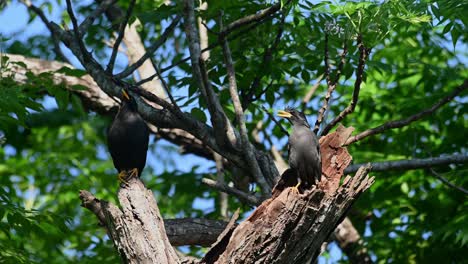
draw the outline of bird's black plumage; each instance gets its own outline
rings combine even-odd
[[[307,189],[321,180],[321,165],[320,146],[317,137],[314,132],[310,130],[310,126],[304,114],[293,108],[288,107],[283,111],[278,111],[278,116],[287,118],[293,126],[292,132],[289,137],[289,166],[296,171],[300,180],[300,184],[303,189]]]
[[[144,167],[145,167],[148,147],[149,135],[149,129],[137,110],[137,105],[135,99],[128,94],[125,90],[121,90],[123,94],[121,106],[108,131],[108,147],[115,167],[119,172],[119,180],[130,175],[132,170],[137,169],[137,171],[133,171],[133,176],[140,176]]]

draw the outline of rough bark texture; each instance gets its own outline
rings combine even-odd
[[[291,188],[286,188],[277,196],[269,199],[262,203],[247,220],[243,222],[227,237],[221,238],[217,241],[228,241],[223,247],[218,244],[209,251],[206,255],[219,256],[216,258],[204,259],[202,263],[306,263],[318,257],[322,242],[326,241],[335,228],[341,221],[355,199],[373,183],[374,178],[367,176],[371,166],[363,166],[354,177],[347,176],[341,186],[337,184],[343,175],[343,171],[351,161],[351,157],[342,145],[351,134],[352,128],[340,127],[336,132],[321,139],[321,146],[322,158],[327,157],[331,161],[325,162],[323,171],[326,177],[316,186],[302,194],[297,193]]]
[[[146,188],[139,179],[133,178],[126,184],[121,187],[118,192],[118,197],[122,210],[110,203],[100,201],[99,205],[92,200],[88,200],[91,194],[86,191],[81,191],[80,196],[85,207],[95,206],[91,209],[106,227],[110,236],[124,263],[153,263],[170,264],[179,262],[177,254],[170,244],[165,231],[164,224],[152,192]]]

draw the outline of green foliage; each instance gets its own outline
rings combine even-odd
[[[281,2],[283,19],[277,14],[247,31],[239,30],[232,33],[229,38],[241,100],[252,94],[255,100],[246,109],[248,131],[257,129],[263,142],[256,147],[267,151],[273,144],[280,148],[286,137],[260,107],[264,106],[271,112],[286,105],[299,106],[306,94],[324,72],[324,35],[329,34],[328,56],[334,80],[344,44],[347,43],[348,55],[326,118],[327,123],[351,102],[359,55],[356,38],[362,35],[363,45],[373,49],[366,67],[357,109],[342,122],[360,132],[389,121],[403,119],[429,107],[448,94],[468,77],[466,48],[468,35],[468,4],[463,1],[305,1]],[[97,197],[115,202],[117,186],[115,171],[106,149],[104,136],[109,120],[94,113],[85,113],[78,98],[63,86],[54,84],[51,72],[33,76],[26,65],[16,65],[26,71],[27,80],[20,84],[13,77],[8,61],[4,59],[1,66],[0,95],[0,131],[7,137],[0,150],[0,262],[11,263],[117,263],[118,257],[113,246],[93,215],[79,206],[78,190],[90,189]],[[364,236],[365,244],[378,263],[463,263],[468,249],[468,203],[465,196],[441,183],[427,170],[376,172],[376,184],[355,203],[350,217]],[[466,152],[467,96],[465,92],[432,115],[403,128],[388,131],[353,144],[349,149],[356,163],[374,161],[434,157],[450,153]],[[220,193],[201,184],[203,177],[214,177],[214,164],[191,157],[181,157],[173,145],[158,142],[150,146],[149,164],[143,175],[144,182],[154,191],[164,217],[220,217],[216,202]],[[206,102],[202,99],[188,63],[177,64],[188,54],[183,25],[179,27],[155,56],[172,92],[183,111],[208,124]],[[174,16],[183,10],[179,3],[167,6],[160,1],[137,1],[131,22],[138,18],[142,24],[140,33],[146,44],[154,43]],[[223,10],[223,25],[270,6],[272,1],[208,1],[208,10],[196,10],[213,32],[219,31],[219,12]],[[235,119],[221,48],[213,48],[207,66],[210,79],[229,118]],[[95,22],[84,37],[89,49],[105,66],[110,52],[105,42],[113,37],[115,27],[102,15]],[[52,41],[41,32],[22,41],[14,36],[7,43],[4,51],[52,59],[56,58],[51,49]],[[434,169],[456,185],[468,187],[467,165],[451,165]],[[314,122],[327,88],[323,79],[305,110],[310,122]],[[43,11],[65,14],[61,19],[70,24],[61,0],[43,5]],[[97,6],[94,2],[89,5],[76,3],[80,19],[94,11]],[[233,211],[240,206],[245,214],[251,209],[230,196],[228,210]],[[81,78],[85,71],[62,68],[57,72]],[[209,32],[209,45],[217,44],[218,36]],[[200,248],[191,248],[191,254],[200,254]],[[118,59],[117,70],[127,66]],[[82,91],[85,87],[75,86],[69,88]],[[129,2],[121,0],[119,4],[126,7]],[[30,14],[30,23],[38,18]],[[228,181],[232,175],[227,171]]]

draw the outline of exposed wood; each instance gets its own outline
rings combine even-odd
[[[325,176],[320,184],[302,194],[297,193],[291,188],[286,188],[277,196],[266,200],[253,212],[251,216],[239,225],[233,232],[225,251],[217,259],[203,260],[202,263],[306,263],[317,258],[323,241],[325,241],[344,217],[354,200],[374,182],[374,178],[367,176],[370,169],[370,165],[361,168],[354,177],[347,176],[340,187],[336,184],[343,175],[344,169],[351,160],[351,156],[347,152],[345,148],[341,147],[350,135],[353,129],[340,127],[336,132],[325,137],[321,140],[322,154],[334,161],[325,163],[332,168],[324,167]],[[211,250],[206,254],[213,254]]]
[[[122,210],[110,203],[104,202],[99,203],[99,208],[89,209],[94,212],[99,211],[98,217],[108,230],[108,233],[112,240],[124,263],[155,263],[168,264],[177,263],[179,259],[175,251],[170,244],[166,234],[164,224],[152,192],[146,188],[142,182],[136,178],[131,178],[127,184],[122,185],[118,192],[118,197]],[[83,206],[88,208],[90,204],[97,205],[89,192],[85,191],[80,191],[80,198],[83,202]]]

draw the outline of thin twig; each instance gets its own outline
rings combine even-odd
[[[317,135],[317,133],[323,120],[326,109],[327,111],[328,105],[329,99],[330,99],[334,89],[334,87],[332,84],[330,77],[329,55],[329,53],[328,40],[329,36],[328,32],[325,32],[324,49],[324,57],[325,71],[324,73],[328,88],[324,100],[323,104],[318,113],[317,119],[313,130]]]
[[[453,154],[430,158],[420,159],[398,160],[375,162],[371,163],[372,167],[372,171],[377,171],[400,170],[408,170],[426,168],[451,164],[460,164],[468,162],[468,154]],[[345,173],[349,174],[357,171],[359,167],[360,167],[366,164],[354,164],[345,169]]]
[[[234,66],[231,53],[228,42],[223,35],[220,35],[220,40],[223,44],[223,53],[226,65],[229,83],[229,90],[234,107],[236,118],[239,124],[242,148],[246,157],[247,164],[248,164],[255,179],[260,186],[263,194],[269,194],[270,188],[266,181],[255,156],[254,150],[252,145],[249,140],[242,107],[238,93],[237,84]],[[220,28],[223,29],[222,22],[222,17],[220,17]]]
[[[241,94],[242,99],[242,105],[243,109],[247,109],[251,103],[262,96],[266,92],[268,87],[264,89],[258,94],[256,94],[256,89],[259,87],[261,79],[264,75],[263,74],[264,71],[258,71],[258,74],[254,78],[249,88],[248,92],[244,95]],[[273,59],[273,53],[277,48],[281,40],[284,30],[284,26],[286,14],[283,12],[281,15],[281,20],[278,27],[278,31],[275,38],[273,42],[270,46],[265,48],[265,51],[262,58],[261,67],[270,64]],[[274,81],[272,79],[271,83]]]
[[[275,116],[268,111],[265,107],[266,106],[261,105],[261,108],[269,117],[280,129],[283,133],[289,137],[289,133],[275,117]]]
[[[411,123],[433,113],[438,109],[447,103],[452,100],[458,95],[465,90],[468,89],[468,79],[467,79],[451,93],[445,97],[440,100],[429,108],[425,109],[420,112],[413,115],[405,119],[390,121],[384,124],[377,127],[366,130],[362,132],[355,136],[350,137],[346,142],[345,145],[348,145],[363,139],[370,136],[381,133],[389,129],[400,128],[406,126]]]
[[[181,19],[181,17],[179,14],[165,30],[158,40],[156,41],[148,48],[146,53],[137,61],[121,72],[115,75],[116,78],[121,79],[125,78],[131,74],[145,62],[160,46],[164,44],[169,36],[174,30],[177,25]],[[155,74],[137,83],[140,85],[153,79],[159,75],[156,72]]]
[[[255,14],[249,15],[239,19],[231,23],[225,27],[223,27],[225,28],[218,33],[225,36],[235,30],[245,25],[248,25],[255,22],[259,22],[269,17],[273,14],[280,10],[283,5],[287,5],[291,2],[290,0],[285,3],[282,4],[282,1],[278,1],[277,3],[273,5],[268,8],[261,10]]]
[[[264,23],[274,16],[270,16],[266,19],[264,19],[247,27],[247,28],[236,33],[231,35],[232,32],[226,33],[224,34],[229,36],[226,40],[231,41],[251,31],[251,30]],[[190,60],[191,58],[192,57],[188,56],[164,68],[161,68],[161,73],[163,73],[181,64]],[[218,41],[209,45],[208,47],[200,51],[203,53],[213,49],[222,44]],[[156,75],[153,75],[152,78],[156,78]]]
[[[82,33],[87,31],[88,29],[96,19],[97,18],[103,14],[110,6],[114,5],[117,1],[118,0],[105,0],[100,3],[100,5],[95,9],[94,9],[92,13],[87,17],[85,19],[80,25],[79,28]]]
[[[467,190],[462,187],[456,185],[452,183],[448,180],[435,171],[434,169],[430,168],[431,173],[443,183],[448,186],[461,192],[465,194],[466,195],[468,195],[468,190]]]
[[[324,76],[324,74],[321,74],[318,78],[313,86],[312,86],[304,97],[301,104],[301,111],[303,112],[306,110],[307,104],[311,99],[312,96],[320,85],[320,83],[322,80]]]
[[[179,108],[171,93],[167,84],[164,79],[163,79],[159,69],[158,65],[155,63],[153,58],[151,58],[151,62],[153,67],[158,75],[159,80],[161,81],[162,85],[166,92],[171,102],[175,107]]]
[[[135,5],[136,0],[132,0],[128,8],[125,16],[124,19],[120,25],[117,38],[114,44],[114,45],[110,59],[106,69],[106,72],[112,74],[112,73],[120,44],[124,36],[126,27]]]
[[[217,172],[216,174],[217,182],[223,185],[225,184],[225,178],[223,162],[223,157],[217,153],[213,151],[213,157],[215,161]],[[228,208],[228,197],[226,193],[222,192],[221,192],[219,196],[219,209],[220,213],[223,218],[227,218]]]
[[[360,34],[357,39],[360,56],[358,66],[356,73],[356,81],[355,79],[353,94],[352,99],[349,105],[336,117],[325,127],[321,134],[321,136],[325,135],[338,123],[346,117],[346,116],[354,111],[359,99],[359,94],[363,78],[365,66],[367,60],[372,49],[365,47],[362,41],[362,37]]]
[[[318,114],[317,120],[314,127],[314,131],[317,135],[320,125],[323,121],[325,116],[325,112],[327,111],[329,102],[334,91],[335,90],[342,72],[344,65],[346,61],[346,56],[348,51],[347,46],[347,41],[344,39],[343,50],[340,56],[340,62],[338,66],[336,75],[335,80],[331,81],[330,70],[330,66],[328,62],[329,55],[328,48],[328,33],[326,33],[325,38],[325,54],[324,58],[325,64],[325,73],[324,73],[327,83],[328,88],[327,93],[324,99],[324,102]],[[324,132],[327,128],[326,127],[321,134],[325,136],[326,132]]]
[[[88,52],[83,41],[82,35],[81,35],[76,17],[75,17],[73,9],[72,10],[71,0],[66,0],[67,6],[67,11],[69,15],[73,25],[74,36],[75,40],[78,44],[79,49],[80,49],[83,62],[82,64],[86,66],[86,62],[92,61],[92,57]]]
[[[31,1],[27,0],[20,0],[21,4],[22,3],[29,9],[36,13],[41,20],[46,26],[49,30],[50,31],[54,46],[54,50],[58,58],[66,62],[70,62],[67,58],[63,53],[60,47],[60,42],[59,38],[55,35],[50,22],[49,21],[42,10],[36,6],[31,3]]]
[[[222,184],[218,182],[211,179],[206,178],[202,178],[202,183],[206,184],[206,185],[226,193],[233,195],[243,201],[247,202],[248,204],[256,206],[260,204],[260,199],[259,199],[255,196],[241,191],[237,189],[226,184]]]

